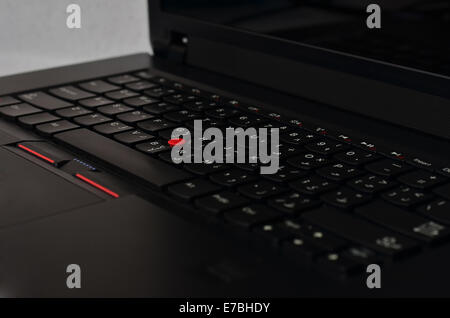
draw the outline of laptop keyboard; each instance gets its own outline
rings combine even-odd
[[[448,240],[450,221],[450,169],[374,145],[367,140],[355,139],[297,119],[285,117],[279,114],[158,76],[145,71],[127,74],[11,96],[0,97],[0,115],[40,134],[76,149],[137,178],[180,202],[207,215],[217,217],[230,225],[250,232],[253,237],[277,248],[294,261],[315,264],[316,268],[344,276],[361,271],[365,264],[396,261],[415,254]],[[201,119],[204,127],[253,127],[280,128],[280,170],[275,174],[260,175],[258,164],[242,164],[208,163],[176,164],[172,162],[169,142],[173,128],[184,127],[192,128],[195,119]]]

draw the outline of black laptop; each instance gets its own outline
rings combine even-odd
[[[8,297],[260,297],[362,297],[449,296],[450,232],[450,49],[448,38],[450,7],[449,1],[431,0],[378,1],[379,10],[367,12],[368,1],[221,0],[149,1],[150,34],[154,55],[140,54],[0,78],[0,295]],[[173,139],[173,132],[182,127],[191,132],[199,121],[204,129],[253,128],[279,133],[276,151],[280,161],[276,173],[261,174],[261,162],[174,162],[173,147],[179,147],[183,136]],[[376,285],[367,283],[375,264],[378,269]],[[250,150],[246,143],[254,136],[249,135],[239,149]],[[380,25],[370,27],[369,18],[379,19]]]

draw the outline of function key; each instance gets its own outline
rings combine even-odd
[[[73,129],[80,127],[79,126],[70,122],[65,120],[60,120],[62,121],[59,121],[43,124],[36,126],[36,129],[40,132],[46,135],[50,135],[61,132]]]
[[[54,110],[67,107],[72,106],[72,104],[52,96],[46,93],[42,92],[34,92],[20,95],[19,98],[32,104],[38,107],[48,110]]]
[[[131,83],[125,85],[126,87],[127,88],[136,91],[141,91],[152,88],[156,87],[157,85],[153,83],[146,81],[139,81]]]
[[[398,178],[399,181],[409,186],[421,189],[426,189],[437,185],[445,181],[447,179],[440,175],[426,171],[422,170],[414,171],[403,175]]]
[[[25,103],[20,103],[22,104],[16,104],[8,106],[1,107],[0,110],[0,114],[1,114],[6,117],[13,119],[22,116],[36,113],[41,112],[41,110],[30,105]]]
[[[64,99],[72,101],[75,101],[92,97],[94,96],[94,94],[84,91],[73,86],[62,86],[64,87],[60,87],[53,89],[49,90],[52,94]]]
[[[136,81],[140,80],[136,77],[128,74],[123,74],[125,75],[122,75],[111,77],[108,78],[108,81],[114,84],[121,85]]]
[[[104,97],[94,97],[96,98],[91,98],[79,101],[79,104],[83,106],[91,108],[95,108],[101,106],[111,104],[114,102]]]
[[[0,106],[6,106],[8,105],[20,103],[20,101],[10,96],[4,96],[0,97]]]
[[[101,94],[119,89],[120,87],[106,82],[101,80],[92,80],[94,81],[90,81],[79,84],[80,87],[85,90],[95,93],[97,93]]]
[[[403,162],[389,159],[387,159],[371,163],[364,167],[371,172],[382,176],[389,177],[395,176],[408,171],[412,169],[411,166]]]
[[[155,138],[155,137],[151,135],[138,130],[131,130],[133,131],[129,131],[114,135],[114,138],[119,141],[126,144],[132,144],[136,143],[150,140]]]
[[[57,110],[56,113],[58,115],[65,118],[70,118],[85,115],[91,113],[92,113],[92,111],[87,109],[80,106],[74,106],[72,107],[66,108]]]
[[[121,89],[123,90],[113,91],[105,94],[106,97],[116,100],[120,100],[133,97],[140,95],[139,94],[133,91],[126,89]]]

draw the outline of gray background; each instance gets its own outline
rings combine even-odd
[[[0,76],[63,65],[140,52],[151,52],[149,37],[147,6],[147,0],[0,0]],[[66,25],[67,14],[66,7],[72,3],[79,4],[81,8],[82,24],[82,29],[68,29]]]

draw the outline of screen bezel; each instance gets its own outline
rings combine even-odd
[[[292,63],[298,62],[309,63],[332,70],[392,84],[398,87],[412,89],[427,94],[441,97],[449,101],[449,106],[445,108],[445,112],[450,111],[450,77],[414,69],[407,67],[326,49],[306,44],[294,42],[228,26],[220,25],[184,16],[172,14],[162,10],[162,0],[149,0],[151,38],[153,47],[156,52],[169,44],[172,32],[178,32],[193,37],[198,37],[206,40],[263,53],[270,56],[292,60]],[[442,135],[448,135],[449,127],[440,127],[443,131]],[[427,116],[427,106],[423,105],[423,116]],[[413,127],[418,130],[423,130],[419,127]],[[379,114],[384,117],[389,114]],[[242,61],[243,67],[246,62]],[[427,132],[427,128],[422,131]]]

